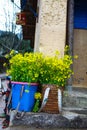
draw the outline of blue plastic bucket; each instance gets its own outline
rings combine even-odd
[[[32,84],[21,82],[12,82],[12,109],[17,109],[17,106],[19,111],[23,111],[28,112],[32,111],[33,107],[35,102],[34,95],[37,91],[38,87],[38,84],[32,83]],[[18,103],[19,104],[19,108],[18,105]]]

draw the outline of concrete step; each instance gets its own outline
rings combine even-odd
[[[70,119],[74,118],[75,117],[79,117],[77,116],[82,117],[87,117],[87,109],[85,108],[86,109],[82,108],[76,108],[72,107],[74,108],[70,107],[64,107],[62,108],[63,114],[64,116]]]
[[[87,109],[87,92],[86,94],[87,91],[83,92],[79,91],[75,91],[67,92],[69,91],[64,91],[63,96],[63,107],[68,107],[77,108],[75,107],[80,108],[82,108]]]

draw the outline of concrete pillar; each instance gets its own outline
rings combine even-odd
[[[41,19],[42,5],[42,0],[38,0],[37,4],[37,8],[38,18],[36,19],[36,23],[35,36],[34,48],[34,52],[38,52],[39,50],[40,37],[41,23]]]
[[[65,41],[66,37],[66,21],[67,11],[66,13],[67,9],[67,0],[42,0],[40,7],[41,7],[40,20],[40,28],[39,32],[40,36],[39,45],[39,51],[40,51],[47,55],[53,55],[56,50],[59,50],[62,56],[64,52]],[[37,42],[36,45],[38,44]]]

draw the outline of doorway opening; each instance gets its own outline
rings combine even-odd
[[[30,41],[30,45],[32,49],[34,49],[34,45],[35,33],[36,24],[37,14],[37,4],[38,0],[26,0],[24,4],[22,0],[21,3],[21,8],[23,13],[25,13],[26,17],[26,23],[27,21],[26,25],[22,25],[23,39],[23,40],[27,41],[28,39]]]

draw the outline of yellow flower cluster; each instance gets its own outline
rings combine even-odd
[[[12,80],[16,81],[29,82],[29,83],[34,82],[38,82],[42,84],[44,83],[47,84],[55,84],[59,86],[65,86],[65,85],[67,81],[73,73],[72,68],[71,70],[71,66],[73,63],[73,58],[70,54],[69,56],[69,48],[70,47],[66,46],[65,51],[65,53],[63,57],[60,57],[60,53],[57,50],[55,56],[45,56],[41,53],[37,52],[35,53],[31,53],[19,54],[14,55],[10,60],[10,69],[7,70],[8,73],[12,76]],[[14,51],[9,54],[11,55],[15,54],[14,53]]]
[[[34,98],[35,96],[36,101],[38,98],[40,101],[41,97],[42,97],[40,92],[36,92]]]
[[[16,81],[29,82],[29,83],[34,82],[38,82],[39,78],[39,75],[42,61],[43,55],[40,53],[25,53],[24,55],[19,53],[20,54],[17,54],[14,56],[9,60],[10,64],[10,69],[7,70],[7,74],[8,73],[12,76],[12,80]],[[11,54],[13,54],[12,52]]]
[[[73,75],[73,73],[70,67],[71,65],[72,63],[73,65],[72,56],[68,55],[70,54],[66,54],[62,57],[60,57],[60,53],[57,51],[56,50],[56,55],[53,57],[46,56],[43,61],[43,62],[40,74],[40,83],[51,84],[56,84],[60,86],[65,86],[65,85],[67,81],[67,79],[69,79],[71,75],[72,73]],[[68,49],[69,48],[65,49],[68,50]]]

